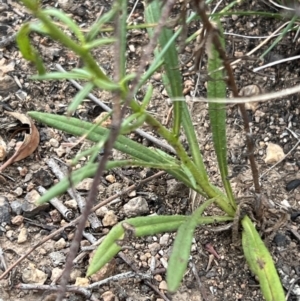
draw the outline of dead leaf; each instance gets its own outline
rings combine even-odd
[[[265,163],[268,164],[276,163],[282,160],[285,156],[285,155],[282,148],[279,145],[269,142],[266,152],[266,154]]]
[[[29,127],[29,134],[25,132],[24,139],[16,149],[16,150],[13,156],[8,159],[1,167],[0,165],[0,172],[2,172],[5,168],[13,163],[21,160],[27,157],[33,153],[36,149],[39,144],[40,136],[39,138],[39,133],[32,120],[26,116],[26,115],[14,112],[5,112],[8,114],[19,120],[22,124],[30,126]]]

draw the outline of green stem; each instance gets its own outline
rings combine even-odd
[[[49,35],[53,38],[57,40],[61,43],[66,47],[74,51],[77,55],[81,57],[89,69],[99,78],[106,81],[111,82],[111,80],[105,74],[98,66],[90,52],[79,44],[74,41],[61,31],[45,13],[38,7],[31,12],[46,25],[49,31]],[[23,1],[27,7],[26,3],[29,1]]]

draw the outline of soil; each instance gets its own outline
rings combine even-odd
[[[165,271],[175,234],[169,233],[133,240],[106,268],[90,279],[91,283],[116,275],[134,271],[152,279],[146,280],[136,276],[107,282],[94,290],[91,300],[196,300],[220,301],[225,300],[263,300],[258,283],[246,264],[241,247],[233,244],[232,230],[214,231],[208,227],[199,227],[195,233],[190,263],[179,291],[172,296],[166,291]],[[290,182],[300,177],[300,147],[293,148],[298,142],[299,126],[299,108],[298,94],[259,104],[253,109],[248,110],[255,147],[255,152],[259,173],[263,194],[269,208],[263,223],[256,221],[258,228],[272,255],[286,292],[290,289],[288,300],[300,300],[300,289],[297,283],[300,272],[299,257],[299,220],[296,215],[300,210],[300,200],[297,186],[298,182]],[[59,180],[53,173],[48,163],[51,158],[62,168],[79,152],[88,148],[91,144],[36,122],[40,137],[38,150],[26,158],[7,167],[0,176],[0,234],[0,267],[3,272],[19,258],[53,231],[66,225],[68,221],[50,204],[38,209],[31,204],[38,198],[37,190],[40,185],[48,189]],[[239,89],[251,85],[258,85],[265,93],[296,85],[299,81],[300,64],[298,60],[277,65],[255,73],[252,69],[267,62],[295,55],[299,47],[296,31],[291,31],[284,37],[263,62],[258,59],[271,43],[266,44],[252,55],[247,54],[286,21],[270,17],[232,15],[223,17],[221,21],[226,35],[226,49],[230,59],[243,58],[234,68],[235,78]],[[36,74],[35,67],[22,57],[16,43],[12,42],[0,49],[0,114],[1,122],[0,135],[9,148],[8,157],[12,155],[17,141],[23,139],[21,125],[5,113],[8,110],[24,114],[29,111],[37,111],[65,114],[68,106],[78,90],[68,81],[32,81],[29,76]],[[92,251],[84,252],[84,248],[105,235],[114,223],[130,216],[124,205],[137,196],[142,203],[144,215],[155,214],[190,214],[202,200],[198,197],[190,198],[188,189],[165,174],[148,182],[130,193],[124,194],[115,201],[96,211],[94,218],[102,222],[101,227],[89,224],[81,244],[81,251],[75,262],[69,284],[84,285],[84,277]],[[57,284],[74,234],[74,227],[67,227],[59,234],[42,244],[0,281],[0,300],[6,301],[11,300],[55,300],[55,294],[48,287]],[[206,97],[206,84],[205,67],[197,84],[198,75],[193,70],[193,51],[196,46],[192,44],[186,47],[181,55],[185,94],[197,131],[198,139],[211,180],[217,186],[222,187],[211,137],[206,103],[192,101],[193,96]],[[243,200],[253,196],[251,173],[247,159],[243,122],[236,106],[228,105],[227,115],[228,157],[232,185],[237,198]],[[127,168],[113,170],[107,173],[101,182],[98,202],[157,172],[147,169]],[[54,71],[57,63],[67,70],[80,65],[77,57],[52,40],[33,34],[32,39],[42,55],[47,71]],[[102,14],[109,9],[110,2],[91,0],[84,3],[58,1],[58,6],[72,17],[85,31]],[[30,16],[21,4],[2,0],[0,4],[5,4],[0,21],[6,33],[11,28],[15,33]],[[154,87],[154,96],[148,109],[162,122],[166,122],[170,107],[166,92],[162,89],[161,74],[157,72],[151,81]],[[137,69],[143,48],[148,43],[146,31],[136,30],[129,33],[128,42],[128,72]],[[113,76],[113,47],[106,46],[94,52],[98,62],[108,75]],[[91,121],[101,113],[103,109],[87,98],[74,114],[78,118]],[[269,170],[272,164],[265,164],[266,149],[270,142],[279,145],[287,156],[283,161]],[[236,10],[280,12],[279,8],[267,1],[248,1],[236,6]],[[59,198],[77,217],[80,213],[71,196],[66,193]],[[131,16],[131,23],[143,23],[143,3],[138,3]],[[22,289],[20,285],[38,283],[49,285],[46,290]],[[69,292],[64,300],[90,300],[78,292]],[[93,91],[94,95],[110,106],[110,94],[100,91]],[[91,182],[87,182],[76,188],[81,197],[86,197]],[[131,138],[149,146],[154,146],[148,140],[132,133]],[[220,258],[211,257],[206,244],[212,244]],[[199,22],[194,22],[189,29],[189,35],[199,29]],[[43,6],[57,6],[55,1],[43,1]],[[123,158],[121,153],[115,152],[111,155],[115,159]],[[220,214],[220,209],[212,208],[208,214]],[[180,4],[174,8],[174,15],[179,14]],[[82,158],[76,168],[83,165],[87,158]],[[217,9],[222,9],[228,1],[224,1]],[[147,126],[142,129],[154,135]],[[202,66],[207,62],[204,56]],[[129,11],[134,6],[130,3]]]

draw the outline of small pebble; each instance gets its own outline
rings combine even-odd
[[[19,174],[23,177],[25,177],[27,174],[28,173],[28,169],[25,167],[18,167]]]
[[[160,81],[162,77],[161,73],[155,73],[152,77],[154,80],[159,81]]]
[[[75,282],[75,286],[85,287],[89,285],[89,279],[87,278],[77,277]]]
[[[50,145],[56,148],[60,147],[59,146],[59,143],[56,139],[52,138],[49,140]]]
[[[89,191],[91,188],[92,184],[94,180],[91,178],[87,178],[85,179],[78,184],[76,185],[76,189],[80,190]]]
[[[140,215],[149,213],[149,209],[148,204],[145,199],[139,196],[138,197],[131,199],[128,203],[124,205],[124,212],[127,217],[138,216]]]
[[[74,7],[74,4],[72,0],[71,1],[69,0],[58,0],[58,4],[62,10],[68,11],[73,5]]]
[[[18,241],[17,239],[18,244],[20,244],[26,242],[28,238],[28,233],[26,228],[22,228],[20,231],[19,235],[18,236]]]
[[[54,247],[56,250],[61,250],[65,248],[66,246],[66,241],[62,238],[59,239],[59,240],[55,242]]]
[[[22,270],[22,281],[27,284],[44,284],[47,279],[48,276],[42,271],[36,268],[34,264],[30,263],[29,262],[29,266]]]
[[[17,201],[12,201],[10,204],[10,206],[12,210],[15,214],[20,215],[22,212],[22,202],[21,204],[20,200],[15,200]]]
[[[7,153],[7,147],[3,139],[0,136],[0,161],[1,161],[5,160]]]
[[[164,280],[160,282],[159,287],[160,290],[168,290],[168,289],[166,281],[165,282]]]
[[[118,218],[115,213],[111,210],[107,212],[102,220],[103,227],[104,226],[112,226],[116,224],[117,224],[118,220]]]
[[[10,223],[11,219],[10,210],[10,206],[7,198],[3,196],[0,196],[0,224],[6,224]]]
[[[110,183],[115,183],[116,182],[116,178],[112,175],[108,175],[104,178]]]
[[[282,147],[276,144],[269,142],[268,146],[266,150],[266,154],[265,163],[268,164],[273,164],[278,162],[282,160],[285,156]]]
[[[11,222],[13,225],[17,225],[18,226],[22,224],[24,220],[24,217],[20,215],[18,215],[14,217],[11,221]]]
[[[159,251],[161,247],[159,243],[155,242],[153,243],[148,245],[148,247],[152,255],[156,255],[158,251]]]
[[[73,269],[70,275],[70,280],[73,282],[75,282],[77,278],[82,276],[82,272],[78,269],[74,269],[74,271]]]
[[[12,230],[8,230],[6,233],[6,237],[11,241],[15,240],[14,239],[14,231]]]
[[[51,280],[52,282],[58,279],[62,274],[63,270],[57,267],[56,267],[52,269],[51,278]]]
[[[64,203],[66,207],[72,209],[76,210],[78,206],[76,200],[72,199],[70,200],[64,202]]]
[[[64,264],[66,260],[66,254],[65,256],[62,252],[56,251],[58,252],[52,252],[49,254],[50,260],[51,258],[52,263],[54,266],[58,266]]]
[[[59,148],[55,148],[54,150],[58,157],[62,157],[66,152],[66,148],[61,146]]]
[[[283,247],[287,245],[287,237],[282,233],[277,233],[274,238],[273,240],[275,244],[279,247]]]
[[[102,300],[105,301],[115,301],[116,299],[114,293],[110,291],[107,291],[101,295]]]
[[[136,190],[134,190],[128,193],[128,197],[132,198],[135,197],[136,197],[137,193],[136,195]]]
[[[50,211],[49,213],[53,222],[54,223],[58,223],[60,222],[62,218],[60,212],[57,212],[59,211],[55,209],[55,210]]]
[[[96,215],[100,217],[104,217],[107,212],[109,211],[107,207],[104,206],[100,208],[95,211]]]
[[[18,187],[13,191],[17,196],[21,196],[23,193],[23,189],[20,187]]]
[[[162,280],[162,276],[158,274],[153,277],[159,282],[163,281]]]
[[[40,197],[39,193],[35,190],[32,190],[26,194],[25,198],[29,203],[33,204],[37,202]]]
[[[279,203],[281,204],[281,205],[287,208],[290,208],[291,206],[287,200],[285,199]]]

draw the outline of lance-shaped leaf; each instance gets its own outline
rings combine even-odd
[[[95,273],[114,257],[121,249],[122,245],[122,239],[127,236],[130,237],[139,237],[148,235],[152,235],[160,233],[175,231],[187,220],[188,216],[178,215],[171,216],[155,216],[139,217],[128,219],[114,226],[105,238],[98,248],[91,262],[87,272],[87,276],[90,276]],[[223,222],[232,220],[232,217],[226,216],[217,216],[205,217],[197,216],[196,223],[199,224],[208,224],[216,222]]]
[[[213,138],[214,148],[216,153],[221,176],[225,190],[232,206],[236,207],[231,187],[228,178],[226,134],[226,110],[225,112],[226,104],[224,103],[215,103],[209,102],[209,114]],[[207,91],[208,99],[214,99],[218,98],[222,99],[226,98],[226,85],[224,81],[224,73],[222,69],[220,69],[223,65],[222,61],[219,56],[219,54],[212,42],[212,36],[217,34],[224,48],[224,37],[215,30],[210,35],[207,42],[208,68],[210,79],[208,83]]]
[[[95,128],[93,124],[79,120],[75,118],[70,118],[63,116],[46,113],[36,112],[28,112],[29,116],[36,120],[55,128],[77,136],[86,136],[90,140],[97,142],[108,135],[110,131],[100,126]],[[158,152],[153,149],[148,148],[124,136],[120,135],[117,140],[114,146],[118,150],[129,155],[133,158],[147,162],[167,164],[177,163],[175,158],[162,151]],[[166,171],[188,186],[191,186],[190,181],[184,173],[183,171],[171,169]],[[91,128],[94,131],[90,132]]]
[[[186,220],[179,228],[176,236],[168,266],[167,275],[168,290],[171,292],[175,292],[178,288],[186,270],[190,254],[192,242],[194,231],[197,225],[198,221],[206,207],[210,205],[215,199],[212,199],[207,201],[203,204],[189,217],[188,216]]]
[[[285,297],[283,289],[278,275],[271,256],[269,252],[250,219],[246,216],[242,221],[243,231],[242,238],[242,242],[244,254],[248,264],[252,272],[258,277],[260,284],[261,290],[265,299],[268,301],[284,301]]]

